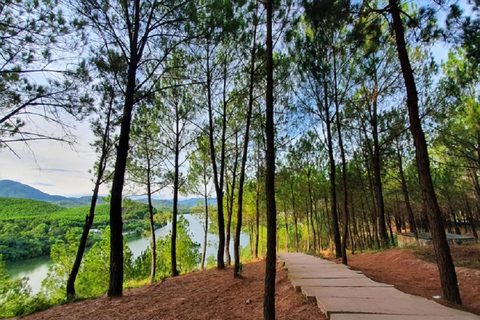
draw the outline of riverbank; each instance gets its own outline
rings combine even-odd
[[[47,277],[48,267],[53,263],[48,255],[43,257],[23,260],[7,263],[7,273],[11,278],[24,277],[28,278],[27,282],[31,289],[33,294],[40,292],[43,280]],[[203,243],[204,233],[202,222],[194,215],[188,214],[184,216],[188,223],[189,232],[193,241],[200,244]],[[151,245],[151,238],[148,236],[137,238],[127,238],[127,245],[132,252],[134,258],[138,257]],[[207,257],[215,256],[217,252],[217,235],[213,234],[208,234]],[[167,236],[171,230],[171,223],[167,223],[164,227],[155,230],[156,239]],[[242,233],[241,238],[241,245],[246,247],[249,243],[249,235]],[[233,257],[233,240],[231,240],[230,250]],[[200,253],[201,247],[198,248]]]
[[[175,319],[263,319],[263,295],[265,264],[263,260],[244,264],[242,277],[238,279],[232,279],[233,270],[230,266],[223,270],[210,269],[191,273],[174,278],[169,278],[162,282],[126,291],[122,298],[111,299],[105,296],[100,298],[62,305],[22,318],[28,320],[43,320],[50,319],[55,320],[94,319],[160,319],[164,320]],[[295,292],[287,276],[287,272],[279,267],[277,271],[276,288],[276,319],[297,320],[326,319],[314,303],[309,302],[299,293]]]

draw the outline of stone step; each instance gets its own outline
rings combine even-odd
[[[291,282],[297,291],[301,291],[309,300],[314,300],[323,313],[332,320],[474,320],[480,320],[480,317],[472,314],[443,306],[431,300],[401,292],[390,285],[373,281],[360,272],[352,270],[345,266],[311,256],[299,253],[289,253],[287,254],[279,254],[279,260],[288,271]]]

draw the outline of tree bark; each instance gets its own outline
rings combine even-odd
[[[111,121],[112,103],[108,110],[105,128],[103,135],[101,152],[97,174],[97,175],[91,201],[89,213],[86,218],[81,238],[73,266],[68,278],[66,288],[67,298],[70,299],[74,298],[75,294],[75,283],[81,264],[86,247],[88,236],[94,220],[96,204],[97,202],[100,185],[101,185],[106,166],[106,161],[108,157],[107,143],[109,136]]]
[[[156,248],[155,229],[153,216],[152,193],[151,187],[150,166],[150,159],[147,159],[147,163],[148,167],[147,172],[147,191],[148,203],[149,219],[149,223],[151,234],[151,267],[150,284],[153,284],[155,280],[156,270]]]
[[[335,169],[335,161],[333,153],[333,147],[331,127],[331,121],[328,103],[327,98],[328,92],[326,79],[324,79],[325,110],[325,120],[327,131],[327,138],[328,152],[330,167],[330,178],[331,200],[331,217],[332,229],[334,241],[336,258],[340,258],[342,256],[341,247],[341,243],[339,227],[338,219],[337,204],[337,198],[335,178],[336,174]]]
[[[389,0],[389,4],[394,26],[398,54],[405,83],[407,94],[407,102],[410,124],[410,128],[414,141],[417,167],[420,185],[432,236],[436,259],[438,265],[443,292],[445,299],[454,303],[461,304],[461,299],[460,297],[455,269],[446,237],[441,214],[440,208],[438,204],[430,172],[428,149],[424,133],[422,128],[419,114],[418,97],[413,71],[409,60],[404,33],[403,23],[401,18],[397,0]]]
[[[231,225],[231,223],[233,212],[234,197],[235,191],[235,186],[237,177],[238,157],[238,132],[236,132],[235,137],[235,157],[233,169],[232,180],[231,190],[230,197],[230,207],[228,207],[228,200],[227,203],[227,220],[226,235],[225,248],[226,264],[229,266],[231,263],[231,257],[229,249],[230,247]],[[227,195],[228,193],[228,183],[227,185]]]
[[[108,294],[109,297],[122,297],[123,289],[124,270],[123,265],[124,258],[123,255],[123,239],[122,230],[123,226],[122,215],[122,196],[129,146],[131,119],[134,103],[137,63],[136,53],[138,32],[134,37],[135,38],[131,45],[132,50],[128,70],[127,86],[125,96],[124,108],[120,128],[120,133],[118,141],[117,154],[111,192],[110,213],[110,239],[111,243],[110,254],[110,274]]]
[[[245,177],[246,165],[248,154],[248,149],[250,130],[251,121],[253,109],[254,95],[254,81],[255,69],[256,49],[255,51],[257,24],[254,22],[251,58],[249,92],[249,97],[248,108],[246,118],[246,124],[243,149],[243,153],[241,163],[241,168],[239,180],[238,202],[237,209],[237,223],[234,244],[234,257],[235,261],[234,270],[234,278],[239,275],[240,267],[240,239],[242,224],[243,202],[243,194]]]
[[[314,224],[313,201],[312,195],[311,180],[311,170],[309,167],[307,170],[307,178],[308,194],[309,198],[310,216],[310,223],[312,228],[313,238],[313,248],[314,252],[316,252],[317,238],[317,236]]]
[[[375,84],[375,91],[373,95],[372,125],[373,133],[373,161],[374,183],[377,206],[377,210],[379,221],[379,232],[381,241],[383,246],[388,248],[389,242],[387,231],[385,216],[385,210],[383,194],[383,189],[381,177],[381,171],[380,150],[378,134],[378,110],[377,99],[377,84]]]
[[[348,264],[346,252],[346,249],[348,241],[349,211],[348,213],[348,200],[347,177],[347,173],[344,147],[342,137],[341,125],[339,107],[337,81],[336,59],[335,54],[335,46],[333,50],[334,82],[334,101],[336,112],[336,121],[338,137],[339,141],[338,141],[341,153],[342,169],[342,181],[344,196],[344,203],[343,203],[345,219],[344,224],[343,236],[343,240],[341,249],[342,257],[342,264],[346,265]]]
[[[410,202],[408,190],[406,183],[405,177],[404,175],[402,157],[400,151],[398,140],[397,141],[397,152],[399,168],[399,174],[401,179],[402,189],[406,206],[410,227],[410,231],[413,232],[416,240],[418,243],[418,231],[416,225],[413,211]]]
[[[202,271],[205,268],[206,252],[208,241],[208,199],[207,186],[206,184],[204,189],[205,191],[204,201],[205,203],[205,214],[204,233],[204,239],[202,252],[201,263],[201,267]]]
[[[171,239],[171,271],[172,277],[178,276],[179,274],[177,267],[176,254],[176,247],[177,227],[178,205],[179,179],[179,143],[180,145],[179,137],[180,133],[179,126],[179,114],[178,105],[175,106],[176,118],[176,122],[175,124],[176,128],[175,135],[176,133],[175,142],[175,147],[174,170],[173,198],[172,230]]]
[[[288,214],[286,208],[286,202],[284,202],[284,211],[285,235],[285,252],[289,253],[288,236]]]
[[[207,45],[207,58],[206,65],[207,71],[207,99],[209,118],[209,134],[210,154],[212,161],[212,165],[213,175],[217,200],[218,235],[219,241],[217,255],[217,269],[222,269],[225,267],[224,260],[225,232],[225,228],[223,206],[223,173],[224,151],[224,144],[226,119],[224,114],[222,141],[222,154],[221,156],[222,160],[220,174],[218,172],[214,141],[214,130],[213,111],[212,100],[211,85],[210,54],[209,45]]]
[[[256,209],[255,224],[256,228],[255,239],[255,243],[254,258],[258,258],[259,245],[260,225],[259,221],[260,221],[259,199],[260,193],[260,149],[258,143],[257,145],[257,166],[256,187]]]
[[[298,252],[299,250],[299,246],[298,227],[298,219],[297,215],[295,211],[295,201],[294,192],[293,183],[291,183],[291,191],[292,209],[292,213],[294,218],[295,236],[295,252]]]
[[[267,218],[267,250],[265,276],[264,309],[264,320],[275,320],[275,289],[276,267],[276,214],[275,191],[275,148],[274,143],[275,137],[273,92],[274,88],[273,77],[273,52],[272,29],[273,7],[273,0],[267,0],[266,5],[267,24],[266,45],[266,71],[267,75],[266,94],[266,122],[265,126],[266,142],[266,196]]]

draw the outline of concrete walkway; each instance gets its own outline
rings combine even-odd
[[[354,271],[343,265],[301,253],[281,253],[278,260],[288,271],[292,283],[296,290],[301,292],[310,300],[316,301],[318,306],[327,317],[332,320],[475,320],[480,320],[480,316],[446,307],[435,302],[424,298],[407,294],[396,289],[391,285],[375,282],[358,271]]]

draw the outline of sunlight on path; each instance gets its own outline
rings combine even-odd
[[[301,253],[283,253],[279,255],[279,260],[288,271],[293,286],[310,300],[316,301],[319,308],[331,320],[409,320],[480,320],[480,317],[469,313],[446,307],[435,302],[424,298],[407,294],[400,291],[389,285],[373,281],[358,271],[354,271],[343,265]]]

